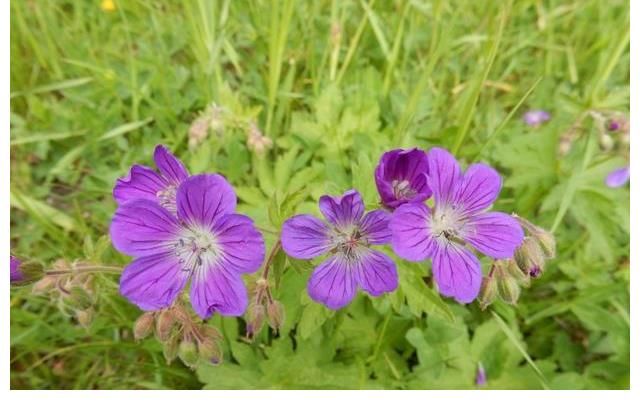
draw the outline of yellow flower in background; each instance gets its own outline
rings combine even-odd
[[[116,6],[113,0],[102,0],[101,4],[100,6],[103,11],[108,11],[108,12],[116,10]]]

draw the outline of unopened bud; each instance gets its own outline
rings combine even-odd
[[[70,306],[78,310],[83,310],[87,309],[93,305],[93,301],[90,295],[86,291],[86,290],[80,287],[72,287],[69,293],[66,297],[66,303]]]
[[[209,128],[210,119],[207,115],[196,118],[191,125],[188,131],[189,141],[189,145],[191,148],[195,147],[201,143],[207,137]]]
[[[199,356],[195,342],[189,338],[190,339],[185,339],[180,342],[178,350],[178,356],[185,365],[191,368],[195,367],[198,361]]]
[[[268,304],[267,309],[267,316],[270,327],[277,331],[279,331],[282,326],[284,322],[285,314],[283,305],[277,300],[274,300]]]
[[[88,309],[79,311],[76,312],[76,318],[78,322],[82,327],[87,328],[91,325],[94,315],[94,310],[91,308]]]
[[[23,280],[33,280],[41,278],[43,275],[44,270],[43,265],[38,262],[34,261],[27,261],[22,263],[20,266],[20,270],[23,276]]]
[[[606,133],[602,133],[600,136],[599,141],[599,145],[602,150],[606,152],[610,151],[613,147],[614,147],[615,143],[613,139],[610,135]]]
[[[543,253],[546,258],[555,258],[556,254],[556,243],[554,235],[547,231],[540,228],[533,234],[538,241]]]
[[[223,340],[223,336],[217,328],[211,326],[207,326],[205,325],[201,327],[200,326],[200,331],[204,334],[205,338],[210,339],[214,341],[218,341]]]
[[[517,263],[512,258],[503,262],[505,265],[505,270],[507,274],[514,278],[521,285],[527,287],[530,285],[531,277],[520,269]]]
[[[497,286],[496,279],[494,275],[490,276],[483,277],[479,294],[478,299],[481,309],[484,310],[493,303],[497,295]]]
[[[544,268],[545,259],[543,251],[538,241],[532,237],[526,237],[520,247],[515,251],[515,260],[522,271],[534,278],[539,277]]]
[[[247,311],[247,335],[250,337],[260,332],[264,324],[265,314],[265,308],[262,304],[258,304],[252,303],[249,307]]]
[[[171,364],[175,359],[178,355],[179,341],[177,337],[173,337],[168,340],[164,341],[163,348],[163,354],[167,363],[167,364]]]
[[[155,314],[152,312],[146,312],[138,318],[134,324],[133,329],[134,339],[137,341],[141,340],[149,336],[153,329],[154,322],[154,318]]]
[[[198,344],[198,353],[200,357],[204,360],[214,365],[220,364],[222,362],[223,356],[222,350],[218,342],[208,339]]]
[[[163,310],[159,315],[156,321],[156,335],[159,340],[165,343],[170,337],[175,324],[176,324],[176,318],[171,310]]]
[[[516,279],[509,275],[497,276],[497,283],[498,294],[503,301],[509,304],[514,305],[516,304],[519,298],[520,294],[520,287]]]
[[[52,290],[55,286],[58,278],[52,275],[50,276],[45,276],[34,284],[32,287],[32,293],[38,295],[42,295]]]

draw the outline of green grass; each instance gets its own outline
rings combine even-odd
[[[439,297],[420,277],[431,275],[427,265],[401,264],[399,291],[376,300],[360,294],[351,306],[334,314],[310,302],[303,291],[308,274],[282,262],[275,294],[285,304],[287,319],[282,337],[265,328],[252,344],[243,341],[244,321],[232,318],[210,320],[223,330],[225,363],[217,367],[202,365],[194,373],[177,360],[168,365],[155,338],[134,343],[131,328],[140,311],[117,294],[117,275],[97,274],[95,318],[86,330],[55,303],[20,286],[11,292],[11,388],[46,388],[472,388],[478,361],[487,369],[489,388],[629,388],[629,189],[612,190],[603,185],[605,174],[624,163],[625,152],[604,152],[598,145],[598,128],[589,112],[629,112],[629,4],[625,1],[374,1],[204,1],[167,2],[117,1],[116,11],[102,11],[99,1],[65,0],[50,2],[11,2],[11,252],[50,264],[61,258],[123,265],[128,260],[111,248],[106,232],[115,206],[110,194],[114,183],[135,162],[149,164],[154,145],[164,143],[183,159],[192,172],[222,172],[237,188],[241,211],[249,214],[264,231],[268,244],[274,243],[281,221],[295,212],[315,212],[318,196],[357,187],[370,209],[378,203],[372,172],[382,152],[400,146],[446,146],[465,162],[484,161],[500,169],[505,184],[496,208],[523,216],[555,232],[559,251],[541,278],[524,291],[516,308],[499,302],[483,313],[476,304],[461,306]],[[197,147],[189,147],[188,127],[212,101],[228,111],[222,135],[211,135]],[[275,144],[265,156],[257,156],[246,147],[246,124],[252,120]],[[519,118],[529,107],[550,110],[553,120],[536,129],[527,128]],[[581,118],[568,155],[556,154],[563,135]]]

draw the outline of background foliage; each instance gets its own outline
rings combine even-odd
[[[130,328],[140,312],[117,294],[117,275],[99,275],[97,312],[85,330],[54,304],[22,287],[11,293],[11,388],[473,388],[479,361],[487,371],[488,388],[629,388],[629,191],[604,186],[605,175],[625,160],[600,152],[596,127],[585,112],[606,110],[629,111],[629,3],[622,1],[452,1],[228,1],[125,1],[107,2],[72,0],[11,2],[11,252],[50,263],[59,258],[127,263],[111,246],[105,234],[115,205],[110,195],[113,184],[135,161],[149,164],[153,146],[163,142],[180,155],[192,172],[213,171],[224,173],[237,189],[241,210],[255,219],[271,245],[283,219],[295,212],[316,212],[317,198],[324,193],[337,194],[353,186],[361,191],[369,209],[378,205],[372,170],[383,151],[399,146],[456,148],[463,162],[486,161],[499,168],[506,182],[496,208],[516,212],[557,234],[559,255],[514,307],[499,303],[482,312],[475,303],[464,307],[440,298],[433,289],[428,265],[400,263],[400,289],[376,300],[360,294],[348,308],[334,313],[310,301],[304,290],[310,266],[280,259],[272,279],[286,310],[285,328],[277,335],[265,327],[252,344],[244,340],[244,319],[214,317],[211,321],[223,329],[225,362],[220,366],[202,365],[194,372],[179,363],[165,364],[161,345],[154,338],[135,344]],[[196,147],[188,147],[188,127],[212,101],[228,110],[232,119]],[[243,121],[253,120],[275,146],[262,157],[248,151]],[[519,118],[530,107],[550,110],[553,120],[537,129],[527,128]],[[559,139],[578,120],[580,125],[568,155],[557,155]]]

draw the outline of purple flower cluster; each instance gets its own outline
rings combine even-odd
[[[310,215],[298,215],[284,222],[282,234],[283,249],[289,256],[302,259],[311,259],[329,253],[329,257],[314,270],[307,286],[311,298],[333,309],[341,308],[351,301],[358,287],[374,296],[395,290],[398,281],[395,263],[383,253],[370,249],[370,245],[383,245],[390,242],[395,254],[411,262],[432,259],[435,281],[441,294],[453,298],[461,303],[469,303],[478,296],[482,279],[481,264],[472,249],[494,258],[511,258],[525,236],[516,219],[504,213],[488,211],[501,190],[501,178],[493,168],[483,164],[472,164],[464,173],[454,157],[444,149],[434,148],[427,153],[416,148],[409,150],[393,150],[383,155],[375,171],[376,184],[384,207],[393,211],[392,215],[382,210],[375,210],[365,214],[362,199],[356,191],[349,191],[340,197],[320,197],[320,210],[327,222]],[[430,207],[424,203],[433,195],[434,206]]]
[[[190,299],[196,313],[204,319],[217,312],[223,315],[238,316],[243,314],[248,303],[247,291],[240,275],[256,271],[264,260],[265,249],[263,237],[247,216],[235,213],[237,199],[232,187],[220,174],[189,175],[184,165],[163,146],[157,146],[153,157],[160,172],[141,165],[133,165],[128,176],[117,181],[113,194],[119,206],[113,218],[110,229],[111,239],[116,249],[134,258],[121,275],[120,293],[144,310],[156,310],[171,306],[190,279]]]

